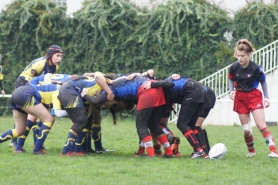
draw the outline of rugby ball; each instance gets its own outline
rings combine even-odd
[[[226,154],[227,150],[227,146],[226,148],[225,144],[221,143],[216,143],[218,144],[213,145],[210,150],[209,153],[209,158],[212,159],[219,159],[223,158]]]

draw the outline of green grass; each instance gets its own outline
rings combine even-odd
[[[77,184],[112,185],[116,184],[125,185],[145,185],[191,184],[202,184],[206,185],[225,184],[239,185],[270,184],[277,184],[278,180],[278,159],[271,159],[267,158],[269,151],[259,131],[254,126],[253,130],[257,155],[255,158],[246,158],[247,150],[244,141],[241,127],[209,126],[206,127],[210,140],[211,145],[220,142],[224,143],[228,149],[227,155],[221,160],[189,159],[192,150],[185,138],[184,138],[173,123],[169,126],[175,134],[181,138],[180,152],[184,155],[180,158],[170,159],[158,158],[134,158],[132,155],[136,150],[138,146],[138,138],[135,127],[135,122],[128,120],[118,120],[118,125],[112,125],[111,119],[104,119],[102,124],[103,144],[107,148],[116,150],[112,153],[98,154],[94,154],[83,157],[76,157],[72,158],[59,156],[64,143],[66,139],[69,128],[71,122],[66,118],[63,119],[57,119],[45,143],[47,150],[47,155],[43,156],[35,156],[31,154],[33,146],[32,135],[28,136],[25,147],[28,153],[20,154],[14,154],[13,149],[8,147],[10,141],[0,144],[0,184],[37,184],[41,185],[48,184],[54,185],[58,184],[64,185]],[[12,128],[13,124],[12,118],[8,117],[0,117],[0,133]],[[278,127],[269,127],[276,139],[278,137]]]

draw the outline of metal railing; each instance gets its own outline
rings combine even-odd
[[[260,49],[253,53],[252,58],[253,61],[261,66],[266,74],[270,73],[276,69],[278,68],[278,55],[277,57],[278,49],[278,39],[270,44]],[[229,90],[228,75],[228,71],[230,66],[228,66],[207,77],[199,81],[203,84],[209,87],[214,90],[217,99],[227,96]],[[169,119],[169,122],[176,122],[178,117],[178,114],[180,107],[179,105],[175,105],[174,109],[177,113],[177,115],[174,115],[173,111]]]
[[[276,41],[260,49],[253,53],[252,58],[252,60],[261,66],[266,74],[271,72],[278,68],[278,59],[277,55],[278,51],[278,40],[276,40]],[[219,99],[224,96],[229,92],[228,75],[229,66],[226,67],[207,77],[199,81],[203,84],[213,89],[216,94],[217,99]]]

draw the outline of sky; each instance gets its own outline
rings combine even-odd
[[[220,5],[220,7],[221,7],[227,10],[236,11],[246,5],[246,0],[208,0],[210,1]],[[82,5],[81,4],[82,0],[67,0],[68,4],[68,9],[67,14],[71,14],[75,11],[81,8]],[[5,6],[6,5],[12,1],[13,0],[0,0],[0,10],[2,10]],[[150,2],[150,0],[130,0],[135,2],[139,5],[143,5]],[[264,0],[265,3],[269,3],[273,1],[271,0]],[[158,1],[167,1],[165,0],[155,0]]]

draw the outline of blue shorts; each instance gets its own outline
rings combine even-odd
[[[16,88],[12,95],[11,100],[10,108],[18,110],[19,112],[26,113],[20,108],[23,108],[32,107],[41,103],[40,99],[37,95],[36,90],[31,86],[23,86]]]
[[[64,109],[71,108],[81,107],[85,107],[84,104],[83,100],[79,93],[78,94],[79,89],[75,88],[70,82],[66,82],[60,87],[59,92],[59,98],[62,104]]]

